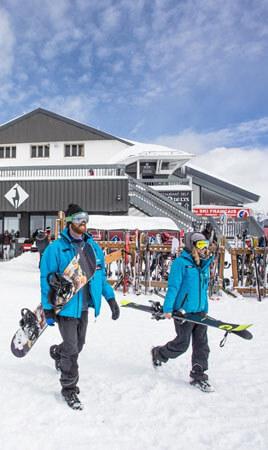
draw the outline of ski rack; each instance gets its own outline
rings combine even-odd
[[[108,281],[116,290],[122,286],[125,294],[131,286],[136,294],[140,294],[142,288],[146,294],[153,289],[167,289],[167,276],[157,275],[152,276],[150,272],[150,267],[151,259],[157,255],[164,255],[164,261],[171,261],[171,255],[172,245],[168,243],[166,244],[152,244],[148,242],[148,232],[139,232],[139,236],[135,240],[131,240],[126,244],[125,240],[117,242],[109,241],[98,241],[105,254],[105,259],[107,267]],[[110,277],[111,273],[110,266],[113,261],[117,264],[117,278]],[[166,274],[167,267],[164,269]]]
[[[103,240],[98,242],[106,254],[106,259],[108,278],[108,282],[116,289],[122,289],[124,277],[128,280],[124,290],[125,293],[131,290],[138,295],[142,292],[146,294],[154,292],[165,294],[167,287],[168,275],[173,256],[171,253],[172,247],[170,243],[164,244],[148,243],[148,232],[139,232],[137,237],[130,236],[130,240],[127,246],[127,258],[125,258],[126,250],[126,245],[124,240],[117,242]],[[251,248],[245,247],[239,247],[232,248],[226,245],[226,240],[224,237],[220,240],[220,244],[217,252],[217,261],[211,273],[212,281],[210,288],[211,299],[215,295],[221,295],[222,290],[233,297],[239,297],[240,295],[253,296],[257,296],[259,300],[268,295],[267,277],[268,255],[268,247],[264,248],[256,247],[256,243],[253,238],[253,244]],[[225,256],[227,249],[231,256],[231,265],[232,277],[230,285],[225,285],[224,270]],[[241,262],[244,256],[246,262],[245,273],[242,283],[241,276]],[[116,273],[112,273],[110,269],[113,262],[117,265]],[[155,258],[157,267],[152,271],[152,262]],[[251,274],[248,273],[248,259],[251,263],[250,268]],[[182,250],[181,241],[176,256]],[[259,284],[256,280],[256,273],[259,277]],[[253,262],[255,257],[257,265]],[[261,266],[261,261],[266,262]]]
[[[260,299],[268,295],[267,278],[267,263],[268,265],[267,255],[268,247],[253,247],[237,248],[232,248],[231,251],[232,273],[233,281],[233,290],[237,291],[239,294],[253,296],[258,296],[259,301]]]
[[[166,290],[168,285],[168,275],[172,261],[182,250],[181,241],[179,246],[175,255],[171,255],[172,247],[171,243],[150,243],[148,237],[148,232],[143,232],[139,231],[137,236],[126,244],[125,240],[115,242],[111,241],[97,241],[104,251],[107,268],[108,282],[116,289],[123,287],[124,293],[128,292],[131,287],[138,296],[142,290],[145,294],[149,294],[153,292],[157,293],[162,290],[162,292]],[[223,288],[224,270],[224,262],[226,249],[224,243],[220,244],[217,254],[216,275],[213,284],[213,293],[217,293]],[[116,272],[117,278],[115,278],[111,270],[111,262],[115,262],[117,266]],[[125,238],[125,231],[123,235]]]

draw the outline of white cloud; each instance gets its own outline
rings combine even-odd
[[[226,146],[251,147],[255,147],[260,145],[256,145],[263,137],[267,136],[268,130],[268,117],[264,117],[257,120],[247,121],[243,122],[220,129],[211,131],[206,133],[199,133],[189,128],[184,130],[177,135],[167,136],[159,136],[154,142],[167,145],[171,147],[178,148],[195,153],[202,153],[215,148],[216,147]]]
[[[55,29],[58,29],[64,26],[69,19],[71,14],[72,9],[72,2],[69,0],[57,0],[56,2],[49,0],[43,0],[42,5],[46,11],[52,24],[54,25]]]
[[[261,198],[259,202],[253,205],[256,210],[262,210],[268,214],[268,180],[267,176],[268,158],[268,148],[262,150],[258,149],[254,149],[250,150],[241,148],[226,148],[216,148],[196,157],[193,161],[194,165],[200,168],[208,171],[216,176],[222,177],[234,184],[261,196]]]
[[[78,30],[73,27],[69,28],[56,33],[50,40],[48,40],[41,51],[41,54],[44,59],[48,61],[54,59],[58,56],[71,52],[78,47],[80,40],[82,37],[82,33]]]
[[[7,12],[2,8],[0,8],[0,80],[3,79],[10,74],[14,61],[14,53],[13,55],[15,40],[14,34],[10,22],[10,18]]]
[[[29,78],[43,66],[47,67],[52,74],[58,64],[63,71],[69,63],[74,66],[80,78],[85,68],[91,69],[90,88],[94,91],[100,74],[108,70],[107,63],[113,63],[114,72],[118,75],[114,82],[114,104],[125,99],[125,104],[146,106],[155,103],[166,95],[177,97],[183,110],[184,95],[199,86],[210,85],[213,80],[218,87],[220,79],[224,84],[228,78],[230,68],[248,63],[249,59],[253,67],[259,67],[258,61],[266,55],[267,27],[265,17],[267,10],[264,2],[260,1],[252,8],[243,8],[241,0],[237,2],[226,1],[222,7],[218,7],[217,2],[192,0],[181,2],[171,0],[150,2],[146,0],[104,0],[93,1],[83,0],[59,0],[55,3],[50,0],[39,2],[12,0],[6,0],[19,45],[16,56],[17,66],[22,65],[29,68]],[[122,84],[126,77],[133,80],[132,89],[122,90]],[[76,59],[74,64],[73,56],[74,50]],[[123,96],[119,99],[119,90]]]
[[[255,206],[256,210],[264,210],[268,215],[268,179],[267,175],[268,161],[268,147],[261,147],[253,143],[260,141],[262,137],[267,136],[268,128],[268,117],[264,117],[258,120],[244,122],[218,130],[213,131],[206,133],[198,133],[191,129],[187,129],[175,136],[160,136],[153,142],[198,155],[193,160],[194,165],[208,171],[216,176],[222,177],[229,181],[261,196],[260,200]]]
[[[87,97],[83,95],[79,96],[80,95],[74,96],[76,95],[64,96],[58,95],[54,97],[42,98],[36,103],[32,105],[32,108],[42,107],[51,111],[62,115],[82,122],[87,123],[89,115],[94,108],[96,104],[96,99]]]
[[[118,26],[120,19],[120,10],[115,7],[117,6],[109,6],[109,7],[105,9],[102,13],[101,17],[101,21],[102,25],[106,31],[110,31]]]

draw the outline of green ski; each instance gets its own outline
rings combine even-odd
[[[227,322],[222,321],[211,317],[205,314],[199,313],[186,313],[183,311],[175,311],[172,316],[175,320],[192,322],[201,325],[214,327],[226,332],[226,337],[228,333],[232,333],[245,339],[249,340],[253,338],[252,333],[248,331],[248,328],[252,326],[252,324],[235,324]],[[126,300],[121,301],[121,307],[126,307],[150,313],[156,320],[160,320],[165,318],[162,310],[162,306],[160,302],[150,301],[151,305],[144,305],[136,303],[132,301]]]

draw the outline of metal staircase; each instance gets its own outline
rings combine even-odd
[[[129,176],[129,204],[151,216],[169,217],[176,223],[179,228],[182,228],[186,231],[193,228],[193,223],[196,222],[197,218],[193,213],[178,205],[163,195],[141,182]]]
[[[222,228],[217,220],[216,220],[211,217],[205,219],[198,217],[191,212],[169,199],[165,196],[144,183],[128,175],[129,183],[129,204],[149,216],[156,216],[169,217],[177,224],[178,228],[182,228],[186,231],[193,230],[200,230],[207,222],[211,222],[218,237],[223,237]],[[249,234],[253,236],[259,237],[263,235],[263,230],[254,217],[248,217],[247,220],[235,222],[233,221],[228,222],[228,225],[226,231],[226,237],[234,237],[238,234],[242,234],[243,229],[247,229]]]

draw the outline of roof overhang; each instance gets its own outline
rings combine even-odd
[[[260,198],[260,196],[244,189],[227,181],[197,169],[188,165],[185,168],[185,174],[192,176],[192,183],[208,189],[226,197],[228,197],[242,204],[258,202]]]
[[[149,162],[156,162],[161,161],[170,163],[170,169],[167,173],[173,173],[177,169],[185,164],[192,159],[195,155],[178,150],[172,149],[168,147],[154,144],[135,143],[130,147],[128,147],[113,156],[113,158],[108,162],[115,163],[122,163],[126,165],[129,165],[139,161],[142,162],[144,161]]]

